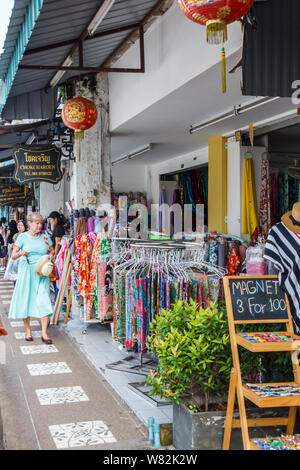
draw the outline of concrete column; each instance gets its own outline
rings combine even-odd
[[[40,213],[46,218],[52,211],[56,211],[61,212],[65,214],[69,214],[66,210],[65,201],[65,175],[60,182],[55,185],[45,182],[40,182]]]
[[[92,92],[80,83],[77,89],[77,93],[82,95],[94,102],[98,110],[98,118],[96,124],[90,129],[85,132],[85,136],[81,143],[81,156],[79,161],[78,148],[78,144],[76,140],[74,151],[77,160],[71,164],[71,175],[70,190],[73,207],[77,209],[88,206],[91,210],[99,208],[101,204],[110,204],[111,156],[111,151],[109,127],[109,92],[108,77],[107,73],[101,73],[97,75],[97,82],[96,91]]]

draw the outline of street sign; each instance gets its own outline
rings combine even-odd
[[[58,182],[62,179],[63,175],[60,168],[61,152],[56,146],[51,147],[47,146],[29,147],[31,146],[24,146],[19,148],[14,152],[15,168],[13,177],[16,182],[20,184],[24,184],[28,182],[38,181],[42,181],[54,184]]]
[[[0,206],[8,205],[13,206],[11,205],[16,205],[17,203],[24,204],[26,200],[26,188],[24,184],[23,186],[16,184],[0,184]]]

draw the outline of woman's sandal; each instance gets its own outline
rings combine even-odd
[[[45,339],[42,337],[41,336],[42,341],[46,344],[48,344],[48,345],[53,343],[52,339],[48,338],[50,339]]]
[[[33,341],[33,337],[25,337],[25,340],[28,341],[32,342]]]

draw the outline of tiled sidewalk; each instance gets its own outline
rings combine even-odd
[[[49,336],[53,338],[53,345],[44,345],[40,340],[40,321],[32,321],[33,343],[25,343],[23,322],[9,320],[7,316],[12,288],[12,283],[0,279],[0,305],[1,319],[8,335],[0,339],[6,343],[6,365],[0,365],[0,402],[5,438],[5,448],[10,450],[23,449],[119,449],[152,449],[151,445],[146,439],[147,431],[131,410],[73,342],[57,327],[49,326]]]

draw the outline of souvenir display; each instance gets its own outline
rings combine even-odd
[[[240,336],[254,343],[278,342],[290,342],[298,340],[298,338],[294,338],[290,335],[286,334],[268,333],[240,333]]]
[[[300,396],[300,386],[294,385],[293,384],[287,385],[275,385],[269,384],[265,385],[255,384],[247,384],[247,387],[253,392],[261,397],[270,397],[293,396]]]
[[[261,450],[283,450],[287,451],[294,450],[300,450],[300,435],[296,435],[298,434],[292,436],[288,435],[282,435],[279,437],[274,438],[256,439],[253,440],[254,444]]]

